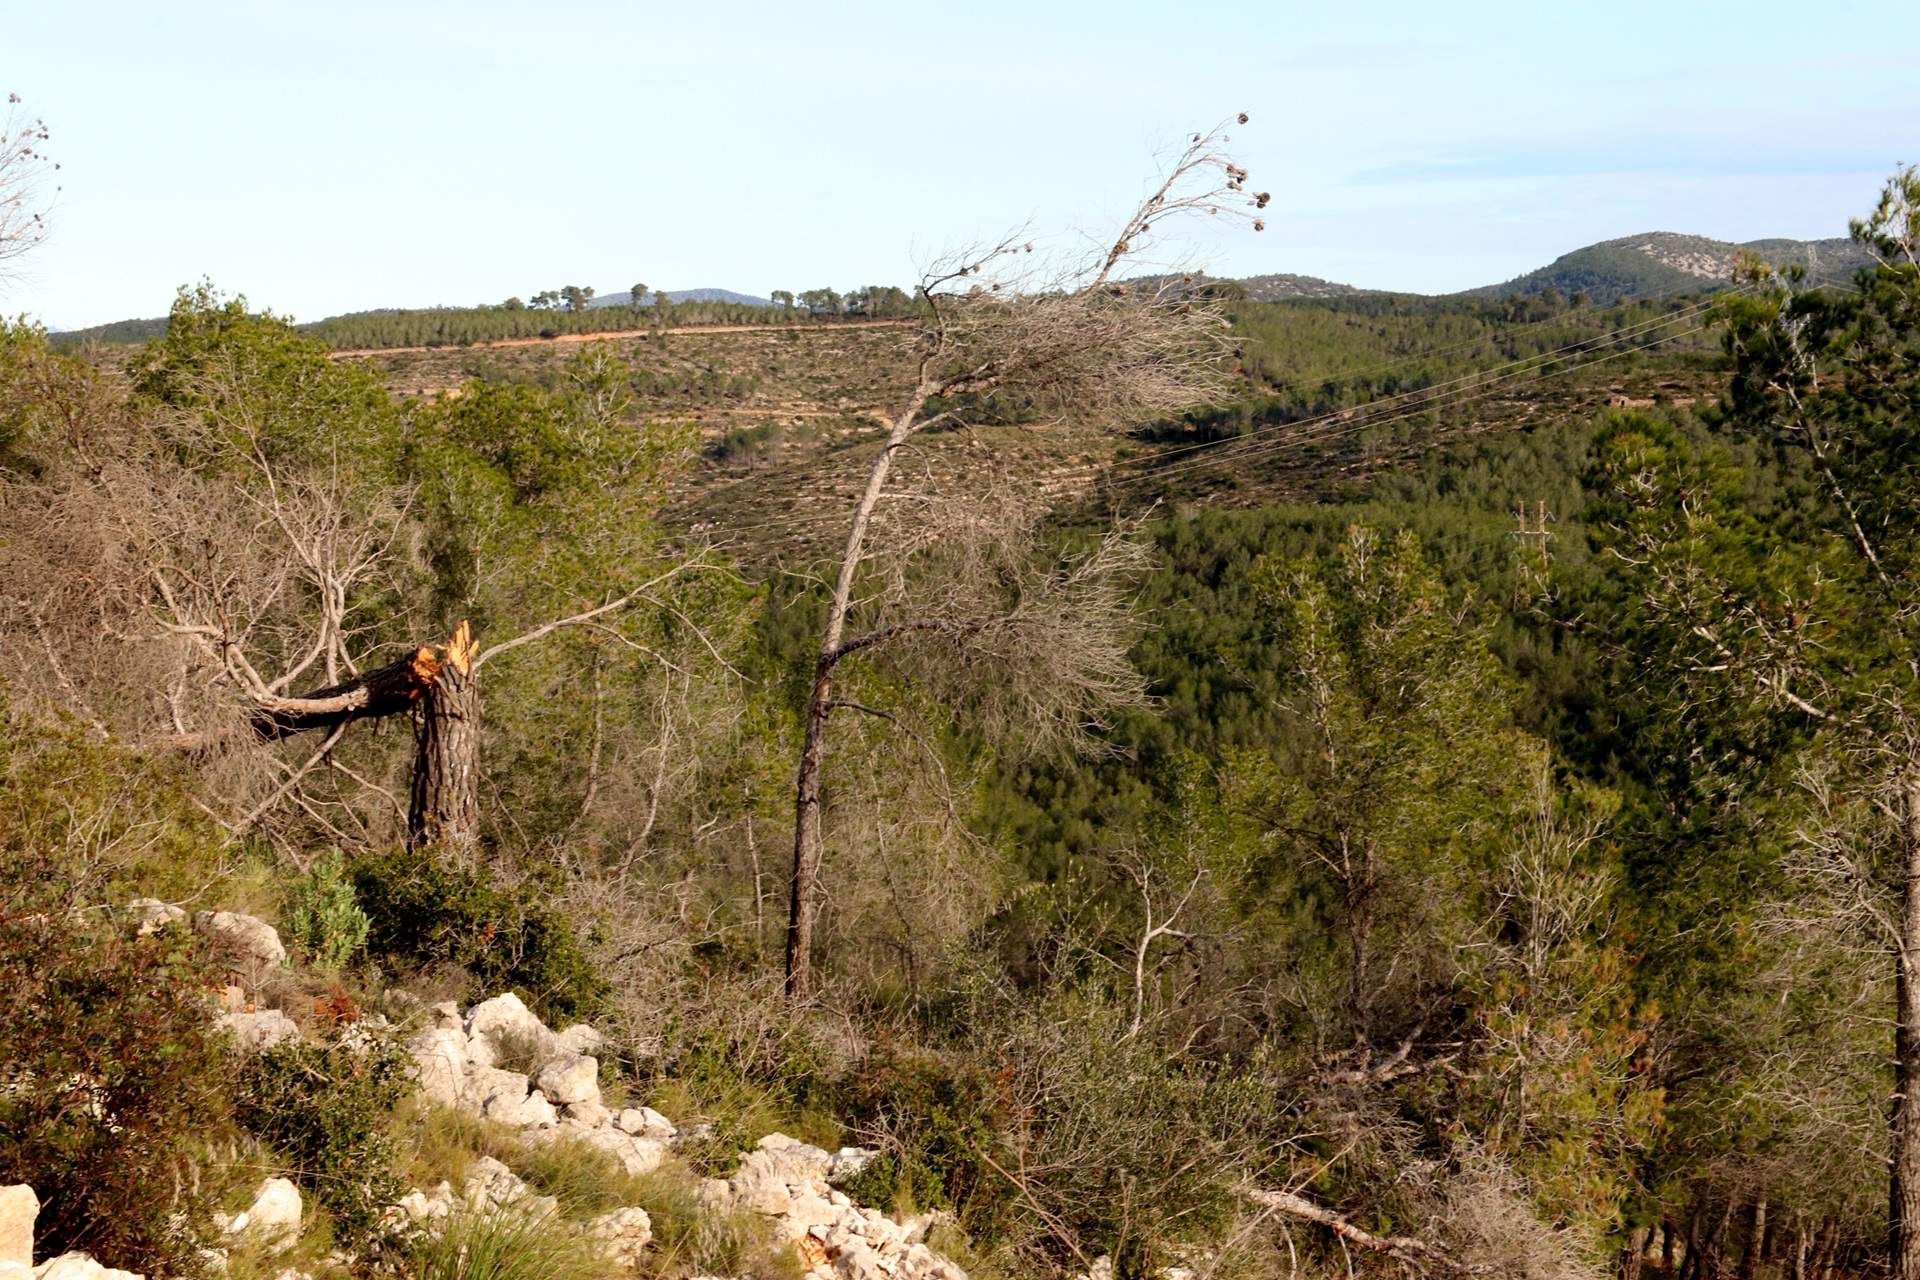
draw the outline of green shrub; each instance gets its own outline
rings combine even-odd
[[[572,1225],[551,1216],[538,1217],[509,1210],[483,1214],[465,1213],[454,1215],[442,1233],[423,1233],[414,1245],[404,1273],[416,1280],[600,1280],[611,1273],[611,1265]]]
[[[368,951],[392,968],[452,963],[468,971],[488,994],[512,988],[546,1019],[589,1017],[600,1008],[607,991],[565,915],[549,903],[522,889],[509,890],[485,869],[449,866],[421,853],[398,851],[359,859],[350,867],[354,891],[370,922]]]
[[[954,1208],[970,1233],[987,1233],[1005,1208],[1009,1186],[985,1161],[998,1144],[999,1090],[994,1079],[982,1070],[929,1055],[881,1052],[841,1083],[843,1106],[849,1125],[897,1134],[900,1146],[884,1152],[843,1187],[849,1195],[863,1203],[911,1210]]]
[[[337,1235],[350,1247],[363,1247],[379,1239],[381,1211],[405,1190],[397,1174],[398,1150],[391,1131],[394,1110],[409,1090],[410,1058],[400,1047],[349,1028],[329,1043],[289,1041],[271,1047],[246,1061],[237,1089],[238,1120],[287,1162],[295,1179],[331,1213]]]
[[[111,1266],[151,1273],[191,1274],[213,1209],[201,1187],[209,1146],[229,1124],[223,1037],[213,1028],[204,994],[209,979],[186,932],[172,928],[138,939],[95,916],[91,922],[62,913],[0,911],[0,1185],[27,1182],[41,1199],[36,1251],[47,1256],[83,1249]]]
[[[292,885],[285,917],[289,936],[311,963],[328,970],[344,969],[365,947],[370,927],[369,919],[357,902],[352,882],[347,878],[341,853],[335,848],[322,857],[308,873]]]
[[[110,1265],[146,1273],[191,1271],[214,1204],[204,1189],[209,1144],[227,1136],[231,1114],[223,1091],[225,1050],[203,993],[213,980],[187,933],[176,928],[138,939],[108,918],[106,908],[153,886],[155,873],[215,881],[228,847],[183,795],[179,776],[161,764],[108,743],[70,723],[30,716],[11,704],[0,678],[0,1184],[30,1183],[42,1202],[38,1225],[41,1254],[85,1249]]]

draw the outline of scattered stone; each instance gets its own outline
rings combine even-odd
[[[554,1104],[570,1104],[586,1102],[600,1103],[598,1079],[599,1064],[596,1059],[576,1053],[562,1053],[541,1067],[535,1078],[535,1085]]]
[[[612,1114],[600,1101],[589,1100],[580,1102],[567,1104],[560,1109],[560,1114],[563,1119],[592,1128],[605,1127],[613,1122]]]
[[[285,1041],[299,1038],[300,1032],[298,1025],[281,1010],[269,1009],[249,1012],[230,1011],[219,1015],[216,1024],[231,1031],[242,1050],[256,1052]]]
[[[617,1265],[632,1268],[640,1263],[644,1251],[652,1239],[650,1218],[644,1209],[637,1207],[624,1207],[593,1219],[586,1224],[584,1230],[589,1237],[601,1242],[609,1259]]]
[[[229,911],[202,911],[193,916],[194,929],[215,939],[238,957],[265,966],[278,966],[284,963],[287,954],[275,929],[257,917]]]
[[[465,1030],[464,1022],[456,1002],[448,1000],[431,1005],[435,1029],[452,1029]]]
[[[524,1128],[544,1130],[553,1129],[561,1123],[560,1113],[545,1096],[537,1092],[529,1095],[522,1107],[520,1124]]]
[[[303,1211],[302,1198],[296,1186],[288,1179],[275,1177],[265,1180],[261,1185],[251,1206],[228,1221],[224,1233],[228,1238],[262,1247],[271,1254],[283,1253],[297,1243]]]
[[[632,1134],[623,1134],[616,1128],[579,1128],[567,1124],[562,1130],[591,1146],[607,1152],[620,1162],[620,1167],[633,1174],[651,1173],[660,1167],[660,1161],[666,1158],[666,1144],[647,1138],[637,1138]]]
[[[672,1140],[678,1131],[667,1117],[650,1107],[622,1109],[614,1123],[624,1132],[661,1141]]]
[[[464,1197],[469,1207],[480,1212],[515,1204],[530,1197],[530,1189],[504,1163],[490,1156],[482,1156],[472,1162],[466,1170],[463,1187]]]
[[[453,1212],[456,1202],[450,1182],[442,1181],[429,1192],[416,1189],[397,1200],[396,1205],[412,1223],[423,1226],[444,1220]]]

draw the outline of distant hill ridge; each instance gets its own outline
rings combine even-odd
[[[1818,282],[1839,283],[1872,260],[1862,248],[1846,238],[1803,241],[1776,238],[1734,243],[1658,230],[1605,241],[1573,251],[1543,267],[1500,284],[1463,291],[1463,297],[1497,297],[1538,294],[1552,288],[1567,296],[1583,292],[1596,304],[1665,295],[1729,282],[1739,256],[1751,253],[1779,266],[1800,265]]]
[[[723,302],[741,305],[765,307],[773,305],[770,299],[742,293],[727,289],[710,287],[681,290],[667,290],[664,295],[670,303],[693,302]],[[631,288],[617,288],[597,293],[587,304],[589,309],[632,305]],[[649,291],[640,305],[653,305],[660,295],[654,291]]]
[[[1752,253],[1779,266],[1802,265],[1818,283],[1840,283],[1872,260],[1862,248],[1847,239],[1800,240],[1773,238],[1736,243],[1677,233],[1654,231],[1608,240],[1571,251],[1545,266],[1506,281],[1444,296],[1495,299],[1517,294],[1534,295],[1553,289],[1566,296],[1581,293],[1598,306],[1707,289],[1730,280],[1735,261],[1743,253]],[[1253,301],[1329,300],[1382,295],[1397,291],[1370,289],[1295,273],[1265,273],[1236,279]],[[63,346],[87,341],[139,343],[166,331],[163,317],[118,322],[57,333]],[[771,300],[721,287],[665,291],[668,301],[722,303],[752,307],[771,307]],[[599,292],[588,304],[589,310],[632,305],[630,287]],[[396,314],[398,309],[378,308],[310,323],[303,328],[314,328],[355,315]],[[652,306],[659,295],[649,291],[642,305]],[[465,310],[461,308],[419,308],[420,312]]]

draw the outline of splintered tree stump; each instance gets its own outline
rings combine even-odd
[[[261,695],[241,725],[217,733],[180,735],[173,745],[200,758],[221,754],[249,743],[271,743],[316,730],[333,730],[356,721],[419,712],[408,815],[409,848],[437,847],[461,855],[478,840],[479,745],[482,722],[476,665],[480,650],[466,621],[460,622],[444,646],[422,645],[412,654],[347,681],[299,695]]]
[[[411,660],[421,681],[420,714],[408,815],[409,846],[416,849],[434,846],[456,854],[469,850],[478,839],[478,792],[481,709],[478,680],[472,667],[478,650],[467,622],[461,622],[445,646],[435,649],[422,647]]]

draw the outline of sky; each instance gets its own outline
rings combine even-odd
[[[1842,236],[1898,162],[1920,162],[1920,61],[1906,4],[1667,1],[1659,3],[1208,2],[702,2],[223,3],[44,2],[14,6],[0,30],[0,87],[48,125],[59,170],[48,239],[0,283],[0,312],[68,328],[164,312],[179,285],[202,279],[299,320],[372,307],[492,302],[559,286],[772,289],[910,282],[940,252],[1025,223],[1055,246],[1108,230],[1139,196],[1159,154],[1190,131],[1244,111],[1231,147],[1272,201],[1264,233],[1214,219],[1181,229],[1192,261],[1221,276],[1288,271],[1374,287],[1437,293],[1510,279],[1584,243],[1656,229],[1740,239]]]

